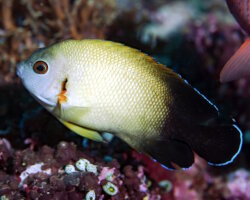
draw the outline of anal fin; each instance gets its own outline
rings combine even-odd
[[[145,153],[151,156],[151,157],[159,162],[165,167],[169,169],[176,169],[175,165],[183,169],[189,168],[193,163],[194,161],[194,155],[192,149],[186,143],[179,141],[170,139],[166,139],[164,140],[155,140],[151,141],[143,147]]]
[[[85,128],[82,127],[71,123],[60,119],[58,120],[63,123],[67,128],[81,136],[95,141],[102,142],[103,140],[102,136],[96,131]]]

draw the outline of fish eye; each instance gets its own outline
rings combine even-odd
[[[48,66],[46,62],[42,61],[38,61],[33,65],[33,69],[35,73],[40,74],[45,74],[48,70]]]

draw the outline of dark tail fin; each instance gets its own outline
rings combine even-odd
[[[221,166],[226,165],[232,162],[239,153],[241,149],[242,143],[242,133],[239,128],[235,125],[217,125],[213,126],[201,126],[195,131],[186,140],[197,154],[207,160],[210,165]]]

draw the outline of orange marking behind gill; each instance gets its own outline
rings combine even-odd
[[[67,92],[66,85],[68,80],[67,79],[67,78],[63,81],[60,94],[58,96],[58,101],[59,109],[61,109],[61,104],[65,102],[67,102],[67,98],[66,94]]]
[[[67,93],[66,89],[65,91],[61,91],[61,92],[58,96],[58,100],[59,104],[63,103],[67,101],[66,91]]]

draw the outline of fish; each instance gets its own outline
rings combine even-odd
[[[227,62],[223,68],[220,74],[220,81],[224,83],[227,82],[250,76],[250,37],[248,37],[245,41],[241,46],[233,55]],[[229,9],[241,27],[248,35],[249,36],[250,34],[250,1],[248,0],[226,0]]]
[[[194,162],[194,153],[204,158],[210,165],[221,166],[232,163],[241,150],[242,142],[242,132],[235,123],[220,123],[218,108],[177,74],[172,70],[157,62],[151,57],[138,50],[116,42],[94,39],[86,39],[84,40],[65,40],[34,52],[27,60],[20,62],[17,66],[17,74],[21,79],[24,86],[37,101],[63,124],[72,131],[84,137],[100,142],[104,141],[102,133],[110,133],[124,141],[137,151],[144,153],[160,163],[168,169],[173,169],[177,166],[183,169],[191,167]]]

